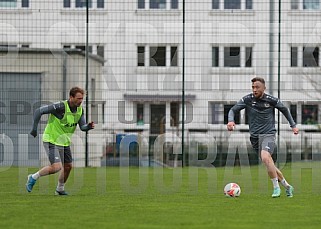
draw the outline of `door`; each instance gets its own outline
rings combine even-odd
[[[165,133],[166,115],[166,105],[164,104],[158,105],[152,104],[151,106],[150,104],[150,109],[151,117],[150,115],[151,120],[150,121],[150,134],[153,135],[157,135]]]
[[[41,100],[41,74],[18,73],[0,73],[1,90],[0,94],[1,98],[0,103],[0,134],[2,134],[2,141],[0,141],[0,165],[11,165],[12,161],[12,155],[8,155],[8,150],[11,144],[13,145],[13,165],[35,166],[39,166],[39,135],[36,139],[29,135],[32,126],[33,114],[35,107]],[[22,141],[26,135],[27,142],[22,142]],[[21,145],[19,150],[19,140]],[[29,147],[26,149],[26,144]]]

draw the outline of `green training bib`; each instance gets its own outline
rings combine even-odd
[[[47,125],[44,132],[43,139],[44,142],[48,142],[56,145],[63,146],[69,146],[71,143],[71,137],[75,131],[79,120],[82,114],[82,108],[81,106],[77,107],[77,111],[73,114],[70,109],[67,101],[64,101],[65,111],[64,115],[62,119],[58,119],[57,117],[52,114],[49,115],[49,117]]]

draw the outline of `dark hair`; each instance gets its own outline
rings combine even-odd
[[[83,96],[85,93],[85,91],[81,88],[76,86],[76,87],[71,88],[69,94],[69,96],[75,97],[77,93],[81,93]]]
[[[258,81],[265,85],[265,80],[263,78],[259,77],[255,77],[250,81],[253,83],[257,81]]]

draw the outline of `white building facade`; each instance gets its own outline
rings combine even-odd
[[[86,0],[69,0],[48,2],[27,0],[8,0],[0,2],[2,34],[8,34],[0,39],[0,45],[36,48],[74,48],[85,49],[87,27],[90,52],[104,57],[103,79],[100,83],[106,103],[102,126],[107,136],[107,142],[114,141],[114,134],[129,133],[140,133],[147,137],[168,133],[181,136],[183,79],[184,77],[185,109],[185,137],[200,133],[215,137],[226,137],[225,130],[228,109],[245,95],[251,92],[251,77],[260,75],[266,79],[268,92],[281,98],[289,108],[300,128],[304,130],[316,131],[321,117],[319,98],[321,97],[319,87],[320,60],[321,2],[313,0],[269,1],[245,0],[211,0],[192,1],[168,0],[121,0],[117,1],[89,0],[89,15],[86,14]],[[236,121],[239,125],[239,131],[248,129],[246,111],[242,111]],[[289,128],[287,122],[283,119],[281,128],[285,130]]]

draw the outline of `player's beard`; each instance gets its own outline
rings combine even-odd
[[[259,99],[262,98],[264,93],[253,93],[255,98]]]

